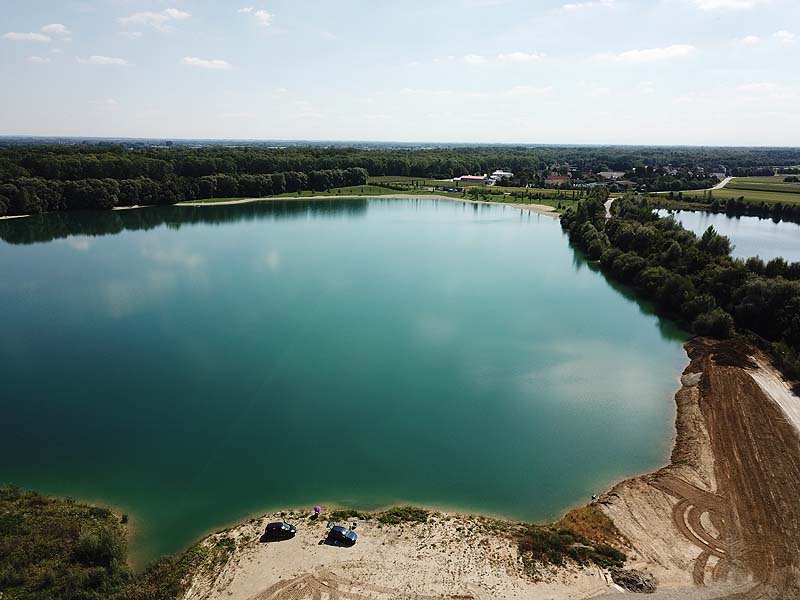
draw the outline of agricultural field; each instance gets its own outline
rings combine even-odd
[[[783,176],[779,177],[765,177],[735,178],[722,189],[711,192],[711,198],[722,202],[732,198],[738,199],[743,198],[745,202],[753,204],[764,202],[768,204],[800,205],[800,184],[783,182]],[[697,190],[682,192],[684,198],[708,198],[709,191]]]

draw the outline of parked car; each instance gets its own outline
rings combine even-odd
[[[285,522],[272,522],[267,525],[264,534],[264,538],[268,540],[283,540],[293,538],[297,532],[297,528],[295,526]]]
[[[332,545],[339,546],[353,546],[356,542],[358,537],[354,530],[341,526],[335,525],[330,527],[327,538],[327,542]]]

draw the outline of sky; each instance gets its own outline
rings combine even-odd
[[[584,144],[800,145],[800,0],[278,0],[1,0],[0,11],[0,74],[4,83],[0,103],[0,135],[377,141]]]

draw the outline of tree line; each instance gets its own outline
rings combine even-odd
[[[700,237],[682,227],[674,218],[657,216],[646,197],[629,195],[613,203],[614,216],[607,221],[603,204],[608,194],[603,190],[596,190],[589,198],[580,202],[575,209],[568,209],[561,218],[562,227],[567,231],[571,242],[599,264],[608,276],[634,288],[644,297],[654,302],[659,312],[678,321],[688,329],[700,335],[724,338],[732,336],[736,330],[753,333],[769,343],[779,365],[790,379],[800,380],[800,263],[788,263],[780,257],[766,263],[757,257],[744,260],[731,258],[731,241],[710,227]]]
[[[499,167],[516,173],[511,183],[541,186],[550,172],[577,172],[588,181],[596,180],[598,171],[610,170],[626,172],[633,181],[655,191],[709,187],[712,181],[697,173],[711,172],[724,165],[750,173],[790,168],[800,163],[800,148],[695,148],[544,146],[441,146],[428,148],[383,146],[295,145],[286,147],[206,145],[198,147],[180,144],[156,147],[128,142],[84,144],[19,144],[8,141],[0,145],[0,210],[6,214],[138,204],[166,204],[195,199],[276,194],[365,184],[367,176],[390,176],[447,179],[466,174],[490,173]],[[664,165],[671,165],[678,173],[668,176]]]
[[[142,176],[131,179],[96,178],[56,181],[40,177],[19,177],[0,185],[0,215],[34,214],[54,211],[84,209],[108,209],[118,206],[149,205],[168,205],[183,201],[213,198],[246,197],[257,197],[307,191],[323,191],[339,187],[364,185],[367,181],[367,170],[354,168],[304,172],[291,171],[261,175],[213,175],[194,178],[170,175],[158,180]]]
[[[241,147],[214,145],[201,146],[140,147],[120,142],[116,144],[0,145],[0,180],[26,176],[53,180],[150,178],[159,181],[167,176],[192,177],[221,174],[267,174],[292,171],[306,172],[357,167],[365,168],[371,176],[408,176],[426,178],[448,178],[469,173],[488,173],[497,168],[533,174],[568,164],[582,172],[609,170],[626,172],[636,168],[672,166],[677,169],[692,169],[701,165],[707,172],[725,164],[734,169],[762,169],[774,172],[773,167],[790,167],[800,164],[800,148],[704,148],[607,146],[603,147],[569,146],[458,146],[429,148],[411,147],[317,146],[265,147],[256,145]]]

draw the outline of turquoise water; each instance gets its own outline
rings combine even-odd
[[[0,222],[0,363],[2,370],[3,451],[0,455],[0,482],[110,504],[130,513],[137,529],[134,551],[140,561],[180,549],[205,532],[268,509],[322,504],[372,508],[402,502],[490,513],[528,520],[551,519],[623,477],[663,465],[671,447],[676,382],[684,363],[683,336],[587,266],[570,247],[556,220],[504,207],[421,200],[309,201],[201,208],[172,207],[101,213],[55,214]]]
[[[733,256],[740,258],[759,256],[766,261],[780,256],[791,262],[800,261],[800,224],[786,221],[775,222],[772,220],[749,216],[729,216],[725,214],[699,211],[679,211],[671,214],[688,229],[700,235],[710,226],[714,226],[717,231],[730,238],[734,245]],[[669,214],[669,211],[661,210],[659,214]]]

